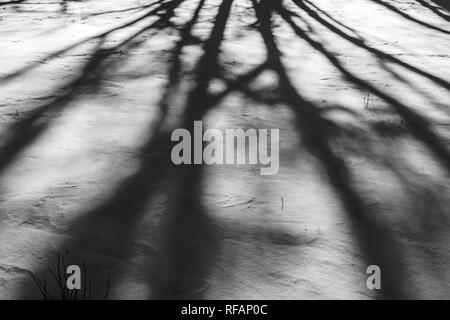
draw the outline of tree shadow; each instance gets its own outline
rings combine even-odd
[[[27,0],[15,0],[13,1],[7,1],[3,2],[3,0],[0,4],[0,6],[6,6],[10,5],[19,4],[24,2]]]
[[[110,197],[100,205],[73,223],[67,232],[74,238],[61,245],[61,249],[69,248],[72,258],[89,263],[86,252],[101,252],[112,257],[117,263],[126,259],[129,254],[136,226],[148,212],[149,206],[163,182],[170,184],[169,198],[170,204],[165,211],[161,228],[159,233],[161,252],[152,264],[148,276],[152,290],[149,294],[151,298],[192,298],[202,294],[202,290],[192,290],[192,286],[200,288],[218,252],[219,242],[213,221],[208,216],[201,202],[202,190],[202,166],[177,167],[172,164],[167,150],[170,150],[170,134],[163,126],[168,106],[168,100],[178,84],[180,69],[180,52],[185,45],[190,43],[192,36],[191,31],[205,2],[201,0],[190,21],[180,28],[180,38],[172,52],[173,56],[169,72],[169,80],[160,105],[163,115],[148,135],[149,141],[143,145],[140,168],[122,183]],[[233,0],[227,0],[220,5],[210,37],[201,45],[204,52],[194,72],[195,86],[189,94],[183,115],[179,127],[186,128],[193,134],[193,121],[201,119],[207,111],[216,106],[227,93],[238,88],[242,81],[248,81],[258,73],[253,71],[241,77],[231,84],[227,90],[220,95],[213,96],[208,93],[209,84],[217,74],[218,67],[217,63],[225,28]],[[96,265],[95,273],[104,275],[111,271],[111,266]],[[121,270],[113,270],[111,277],[112,291],[119,280]],[[35,273],[38,280],[48,276],[48,271],[44,268]],[[30,290],[27,286],[24,290],[24,297],[29,297]],[[93,292],[104,292],[103,288],[93,287]],[[171,1],[178,4],[183,1]]]
[[[444,9],[448,11],[450,11],[450,3],[448,1],[442,0],[429,0],[432,2]]]
[[[442,138],[437,135],[432,128],[430,122],[425,118],[397,99],[377,88],[348,69],[344,67],[334,55],[330,52],[319,42],[314,40],[291,19],[289,13],[286,9],[280,8],[280,13],[297,35],[309,43],[314,48],[325,56],[329,62],[345,76],[348,81],[357,85],[367,90],[383,100],[394,108],[397,113],[407,122],[410,129],[410,133],[427,145],[440,161],[443,166],[448,170],[450,169],[450,154]],[[306,12],[318,22],[336,34],[359,47],[364,49],[376,56],[382,64],[384,60],[397,64],[408,70],[426,78],[445,88],[450,88],[450,83],[444,79],[430,74],[417,68],[390,55],[370,47],[365,44],[363,40],[356,39],[336,28],[326,21],[303,3],[309,1],[293,0],[297,5]]]
[[[201,298],[208,284],[208,277],[220,252],[221,244],[220,228],[204,207],[202,196],[204,191],[204,169],[202,165],[180,167],[172,165],[169,152],[171,148],[170,134],[173,127],[186,128],[193,136],[193,122],[202,118],[232,92],[240,92],[254,101],[270,106],[280,103],[290,108],[295,116],[295,126],[302,138],[303,143],[321,166],[332,189],[338,196],[350,220],[357,240],[368,264],[378,264],[383,271],[383,286],[380,298],[402,298],[409,297],[407,272],[395,231],[380,218],[382,210],[371,205],[355,182],[358,173],[352,167],[348,155],[353,153],[383,168],[399,178],[405,187],[417,190],[414,170],[378,152],[372,134],[355,126],[345,126],[328,118],[325,113],[332,109],[347,113],[360,122],[359,115],[345,106],[335,105],[324,108],[303,96],[295,86],[283,61],[273,25],[274,16],[280,17],[296,35],[322,56],[351,83],[381,99],[405,122],[407,129],[389,135],[407,134],[424,143],[447,173],[449,169],[449,150],[430,122],[399,99],[380,89],[347,68],[338,57],[323,44],[308,21],[295,22],[300,17],[280,0],[251,0],[257,21],[251,27],[257,30],[263,40],[266,60],[249,71],[234,78],[225,77],[226,69],[219,61],[227,24],[232,13],[233,0],[223,0],[218,7],[210,36],[205,41],[195,37],[193,31],[202,10],[207,10],[204,0],[199,0],[189,20],[180,26],[173,22],[177,9],[185,0],[161,1],[144,6],[151,11],[135,19],[109,31],[72,45],[41,60],[47,61],[87,41],[96,41],[96,46],[87,63],[77,78],[57,91],[57,98],[33,110],[29,117],[20,121],[11,128],[7,142],[1,149],[0,162],[0,173],[14,161],[19,153],[38,139],[63,109],[88,87],[98,87],[104,71],[122,63],[113,56],[119,50],[141,45],[138,36],[148,31],[157,32],[171,28],[178,31],[179,38],[172,50],[168,73],[168,80],[159,104],[161,114],[147,134],[147,139],[141,148],[138,169],[116,187],[100,205],[87,212],[71,224],[67,232],[72,237],[60,246],[60,251],[71,250],[71,262],[78,264],[82,261],[94,266],[94,273],[101,275],[111,273],[112,292],[119,287],[124,266],[118,265],[133,255],[135,231],[144,218],[157,219],[156,214],[149,209],[162,192],[168,200],[160,222],[152,232],[159,247],[147,249],[152,258],[146,280],[150,289],[149,298],[160,299],[178,299]],[[383,51],[371,47],[361,35],[308,0],[292,0],[298,9],[338,37],[371,54],[385,71],[408,84],[389,64],[395,65],[432,82],[441,88],[450,89],[450,82]],[[182,114],[176,125],[167,127],[167,119],[172,99],[178,92],[182,75],[182,50],[193,43],[203,50],[192,72],[192,86],[187,95]],[[158,17],[157,21],[135,32],[125,40],[111,48],[105,49],[104,40],[110,33],[133,25],[151,16]],[[250,85],[265,70],[273,71],[279,80],[275,89],[253,89]],[[440,32],[448,32],[411,17],[385,1],[371,0],[408,19]],[[35,66],[29,66],[3,77],[0,81],[7,82],[31,70]],[[217,93],[210,93],[210,83],[218,79],[225,83],[225,89]],[[23,298],[35,298],[31,280],[22,290]],[[112,260],[111,264],[98,264],[92,257],[101,254]],[[47,268],[43,267],[34,273],[41,279],[49,276]],[[104,283],[97,282],[94,292],[103,292]],[[52,261],[44,261],[43,265],[50,265]],[[380,135],[385,129],[377,128]]]
[[[355,178],[355,173],[348,161],[336,148],[343,141],[349,142],[362,139],[358,144],[359,148],[355,152],[361,156],[368,151],[368,161],[380,163],[395,174],[402,175],[403,167],[386,163],[387,159],[379,157],[372,147],[367,145],[370,140],[362,141],[367,136],[364,132],[352,127],[345,128],[325,117],[321,108],[301,95],[293,85],[281,60],[282,55],[277,45],[271,25],[272,17],[276,12],[288,24],[297,35],[326,57],[330,63],[344,75],[349,82],[367,90],[386,101],[408,123],[409,133],[425,143],[448,172],[449,166],[448,150],[440,137],[435,134],[425,119],[398,100],[379,90],[354,74],[340,63],[338,59],[319,42],[313,39],[312,28],[307,26],[305,30],[293,21],[295,14],[284,7],[281,1],[260,1],[252,0],[259,20],[259,29],[265,44],[270,67],[279,76],[279,96],[278,103],[284,103],[294,111],[297,117],[297,127],[303,138],[303,142],[322,165],[332,186],[340,197],[355,230],[355,234],[369,264],[376,264],[381,267],[385,281],[380,298],[406,298],[411,294],[407,289],[407,273],[394,231],[379,218],[379,212],[370,205],[353,182]],[[350,37],[324,20],[309,7],[305,6],[304,1],[294,0],[295,3],[317,21],[337,34],[383,59],[398,63],[427,77],[423,72],[385,54],[364,45],[364,40]],[[264,101],[259,92],[248,91],[251,97],[260,103]],[[441,85],[448,86],[445,80],[436,79]],[[270,101],[265,102],[270,105],[274,103]],[[303,20],[303,24],[309,24]]]
[[[393,2],[385,0],[371,0],[374,2],[386,8],[400,16],[419,25],[426,27],[433,30],[438,31],[445,34],[450,34],[450,31],[441,28],[431,24],[423,21],[410,15],[407,13],[399,9]],[[442,3],[446,1],[444,0],[445,1],[440,1],[442,7]],[[422,5],[424,5],[424,2],[421,2]]]
[[[442,0],[430,0],[430,2],[429,2],[425,0],[417,0],[420,4],[427,8],[434,13],[444,19],[448,21],[450,21],[450,4],[448,1]]]
[[[106,70],[116,68],[125,62],[117,54],[122,50],[129,50],[143,44],[138,38],[141,34],[150,31],[156,32],[162,28],[170,27],[168,22],[174,14],[174,10],[183,0],[174,0],[160,5],[148,13],[132,21],[104,32],[98,35],[76,43],[62,50],[51,54],[37,62],[0,78],[0,83],[9,82],[24,74],[40,64],[55,58],[68,51],[88,41],[95,41],[95,46],[93,51],[77,77],[55,90],[54,98],[40,106],[34,108],[24,117],[15,123],[10,129],[6,141],[2,146],[2,151],[0,155],[0,172],[10,165],[21,151],[38,139],[49,127],[54,120],[69,106],[71,102],[88,88],[94,89],[98,88]],[[149,26],[140,29],[113,47],[104,47],[103,45],[107,36],[114,32],[135,24],[146,18],[156,15],[162,15]]]

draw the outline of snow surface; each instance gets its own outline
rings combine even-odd
[[[58,251],[67,256],[67,263],[86,263],[97,299],[102,294],[108,274],[112,282],[108,298],[309,299],[450,298],[449,144],[450,58],[448,11],[434,6],[439,1],[424,0],[428,7],[419,1],[367,0],[325,0],[283,1],[283,7],[297,14],[283,16],[274,12],[271,26],[286,74],[294,92],[291,102],[278,98],[290,94],[280,74],[268,67],[235,88],[234,81],[265,62],[268,53],[250,0],[235,0],[230,11],[218,61],[221,75],[208,78],[208,93],[225,93],[202,117],[208,128],[280,128],[280,172],[273,176],[259,176],[259,166],[207,166],[184,169],[169,166],[170,131],[180,126],[198,79],[199,61],[214,40],[207,40],[220,21],[213,22],[228,1],[206,0],[184,45],[176,52],[179,39],[201,0],[181,1],[168,25],[152,12],[158,1],[118,0],[68,1],[66,13],[56,0],[32,0],[16,4],[0,1],[0,271],[0,299],[41,298],[28,270],[52,285],[48,267],[54,268]],[[382,266],[382,293],[366,288],[366,268],[373,263]],[[179,56],[178,83],[169,75]]]

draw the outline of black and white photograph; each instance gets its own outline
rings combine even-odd
[[[191,301],[177,308],[178,319],[193,315],[200,319],[248,315],[270,319],[270,300],[450,300],[450,0],[0,0],[0,300],[102,300]],[[214,307],[206,301],[231,301]],[[259,301],[237,304],[232,301]]]

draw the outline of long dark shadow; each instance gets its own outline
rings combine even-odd
[[[446,0],[429,0],[434,3],[440,7],[448,11],[450,11],[450,2]]]
[[[448,1],[444,0],[415,0],[419,3],[440,17],[448,21],[450,21],[450,4]]]
[[[381,298],[399,298],[407,296],[404,286],[403,269],[399,252],[391,230],[376,219],[376,212],[364,200],[352,184],[352,174],[345,160],[334,150],[333,145],[334,138],[342,134],[342,130],[332,122],[322,117],[317,106],[303,98],[297,91],[291,82],[280,58],[280,53],[271,26],[272,14],[277,11],[284,12],[280,1],[253,1],[260,24],[260,32],[265,44],[272,69],[278,74],[281,100],[295,112],[297,127],[303,138],[304,142],[314,156],[318,159],[325,171],[332,186],[340,198],[348,214],[368,264],[377,264],[384,270],[385,280],[385,285],[382,291]]]
[[[14,0],[16,1],[12,1],[0,2],[0,6],[4,6],[18,4],[23,3],[27,0]]]
[[[391,55],[379,50],[373,51],[371,46],[367,44],[367,41],[355,29],[351,28],[342,22],[335,18],[329,13],[325,11],[309,0],[303,0],[303,2],[309,6],[308,14],[332,32],[340,31],[338,28],[332,28],[333,26],[324,19],[319,16],[322,15],[337,25],[349,31],[354,34],[354,40],[359,42],[359,44],[344,37],[348,41],[350,41],[354,44],[372,53],[377,60],[381,68],[391,74],[396,79],[404,83],[417,92],[422,94],[428,100],[433,101],[434,97],[429,94],[430,93],[425,92],[415,84],[396,71],[391,67],[397,63],[395,62],[400,62],[403,67],[413,72],[418,71],[414,69],[417,69],[421,72],[425,72],[425,74],[420,74],[429,80],[433,81],[439,85],[443,85],[445,89],[448,82],[448,80],[436,77],[433,75],[409,64],[403,65],[405,62]],[[435,106],[443,111],[448,112],[447,108],[435,104]],[[343,32],[339,32],[338,35],[342,37],[346,35],[351,38],[353,37]],[[393,64],[385,63],[387,62],[393,62]]]
[[[30,71],[44,63],[59,57],[63,54],[68,52],[84,44],[94,41],[104,39],[109,35],[115,32],[129,27],[150,17],[160,15],[160,13],[170,9],[174,5],[175,5],[180,1],[174,0],[167,0],[165,3],[164,0],[158,0],[147,6],[143,6],[142,9],[146,9],[158,5],[157,7],[133,19],[92,36],[87,37],[73,43],[55,52],[52,52],[36,61],[15,71],[9,73],[0,77],[0,84],[3,84],[15,79]],[[143,28],[136,35],[136,36],[149,29],[155,27],[155,23],[152,23],[149,27]],[[157,20],[161,23],[161,20],[165,17],[161,17]]]
[[[310,3],[309,1],[297,0],[292,0],[297,4],[299,8],[303,10],[315,20],[330,30],[344,39],[365,50],[373,54],[377,57],[382,60],[388,61],[399,65],[410,71],[422,76],[428,79],[445,88],[450,90],[450,82],[435,75],[429,73],[423,70],[382,51],[372,47],[368,46],[363,39],[359,37],[355,37],[344,32],[326,20],[321,17],[317,12],[313,10],[304,3]],[[288,12],[285,8],[285,12],[288,13]]]
[[[188,297],[202,293],[186,290],[186,283],[201,282],[206,278],[213,259],[218,250],[219,243],[213,222],[209,218],[201,205],[202,185],[202,166],[176,167],[172,165],[168,153],[159,147],[170,145],[170,134],[159,126],[165,119],[160,119],[149,134],[149,141],[142,147],[143,153],[140,168],[120,185],[110,197],[94,210],[86,213],[70,227],[69,234],[74,235],[74,239],[61,245],[61,250],[67,248],[72,252],[84,252],[94,249],[111,255],[119,261],[125,260],[134,237],[135,227],[146,213],[153,196],[160,188],[163,181],[171,181],[170,204],[164,215],[161,230],[161,254],[149,271],[150,291],[150,298],[162,298]],[[225,95],[213,98],[208,92],[209,83],[217,75],[218,59],[225,29],[233,0],[224,0],[220,6],[211,35],[203,45],[204,53],[194,71],[195,87],[189,94],[182,121],[180,126],[192,131],[193,121],[200,120],[207,111],[216,106]],[[204,5],[204,1],[200,1],[192,19],[180,31],[181,39],[174,48],[174,53],[178,54],[181,46],[186,43],[191,35],[190,30],[197,20],[199,12]],[[172,84],[177,83],[176,66],[171,66],[169,71]],[[43,268],[35,273],[38,278],[48,277],[47,269]],[[115,280],[121,279],[114,274],[111,280],[113,291]],[[241,80],[250,81],[252,77],[242,76]],[[24,296],[28,290],[24,287]],[[169,85],[167,89],[174,89]]]
[[[420,25],[436,31],[438,31],[445,34],[450,34],[450,31],[441,28],[428,23],[420,20],[406,13],[395,6],[388,1],[384,0],[370,0],[386,8],[395,13],[408,20],[416,23]]]
[[[281,103],[289,107],[295,115],[295,125],[306,147],[324,170],[328,182],[339,198],[351,222],[355,234],[368,265],[375,264],[382,268],[384,277],[381,298],[408,298],[405,270],[399,248],[392,229],[379,219],[379,211],[368,204],[354,182],[355,175],[348,160],[336,146],[341,138],[359,139],[355,128],[343,127],[324,116],[322,107],[304,97],[294,85],[283,62],[271,21],[277,15],[302,39],[323,56],[351,83],[376,95],[393,107],[408,125],[409,133],[426,144],[447,171],[450,167],[448,148],[429,122],[402,102],[372,85],[346,68],[336,56],[311,34],[295,22],[294,14],[285,7],[282,0],[251,0],[257,19],[255,24],[264,43],[267,61],[232,80],[224,79],[220,62],[221,49],[234,0],[224,0],[219,4],[212,31],[205,42],[193,36],[193,32],[202,11],[207,9],[204,0],[199,0],[188,21],[181,25],[173,25],[172,18],[176,17],[176,10],[185,0],[157,1],[160,6],[151,11],[159,17],[155,23],[136,32],[112,50],[102,49],[102,41],[107,34],[100,38],[97,47],[82,72],[57,99],[34,110],[30,117],[21,121],[11,129],[11,139],[0,152],[0,172],[14,161],[18,154],[45,132],[51,122],[82,90],[85,85],[97,85],[105,68],[112,68],[115,63],[106,63],[113,51],[124,46],[136,45],[133,41],[146,30],[177,29],[179,37],[172,50],[167,72],[168,80],[159,104],[160,116],[151,126],[138,156],[139,165],[135,172],[125,179],[97,206],[87,212],[79,213],[79,218],[70,224],[67,232],[72,238],[62,243],[59,247],[61,253],[68,249],[74,259],[100,253],[111,258],[116,266],[111,275],[111,292],[120,284],[122,270],[120,264],[129,260],[135,245],[136,229],[144,219],[154,215],[149,209],[161,192],[169,199],[160,221],[156,222],[151,236],[158,239],[158,248],[149,254],[152,261],[145,276],[150,290],[149,299],[189,299],[202,297],[208,283],[208,278],[221,247],[220,229],[206,211],[202,203],[204,169],[202,165],[172,166],[169,152],[171,145],[171,127],[166,128],[172,98],[178,93],[183,74],[182,52],[185,47],[194,43],[202,48],[202,53],[191,74],[193,87],[188,93],[181,118],[175,126],[187,129],[193,135],[193,122],[202,118],[232,92],[241,92],[255,101],[271,106]],[[373,54],[383,63],[388,62],[401,66],[449,90],[450,83],[379,50],[369,47],[363,37],[308,1],[292,0],[299,8],[330,31]],[[249,84],[265,70],[271,70],[278,75],[278,86],[274,91],[275,97],[267,98],[262,90],[251,91]],[[24,298],[36,298],[38,293],[31,281],[21,289]],[[227,85],[220,93],[209,93],[210,83],[217,78]],[[42,267],[34,273],[39,279],[50,278],[47,268],[54,261],[44,261]],[[98,278],[93,291],[102,294],[105,283]],[[110,271],[103,265],[94,266],[96,273],[105,275]],[[373,162],[385,163],[374,156]],[[341,28],[351,31],[353,35],[343,32]],[[146,14],[127,26],[142,20]],[[350,113],[345,107],[334,106]],[[94,262],[86,258],[85,263]],[[82,261],[71,261],[77,265]]]
[[[105,36],[100,37],[95,49],[78,76],[68,84],[64,84],[60,89],[56,89],[55,98],[49,102],[35,108],[27,114],[27,116],[15,123],[9,130],[6,142],[1,146],[0,153],[0,173],[14,161],[19,153],[35,141],[48,129],[51,124],[83,91],[88,86],[91,88],[96,88],[106,70],[114,68],[116,64],[124,62],[117,60],[107,61],[113,54],[124,48],[132,49],[141,43],[134,41],[137,37],[146,31],[158,28],[161,29],[163,25],[168,26],[168,22],[174,13],[174,9],[184,0],[173,0],[166,3],[153,13],[160,13],[160,18],[148,27],[139,30],[113,47],[106,49],[102,48]],[[166,10],[164,14],[160,12]]]

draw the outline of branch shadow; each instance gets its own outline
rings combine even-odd
[[[182,70],[181,54],[185,47],[194,43],[203,50],[193,72],[193,86],[187,96],[181,119],[177,127],[186,128],[193,136],[193,122],[202,118],[232,92],[240,92],[257,102],[271,106],[282,102],[295,113],[295,125],[305,145],[321,166],[330,185],[338,196],[351,222],[355,235],[368,264],[376,264],[381,267],[385,278],[380,298],[408,298],[406,271],[394,230],[378,218],[379,210],[371,206],[354,183],[355,174],[348,160],[336,147],[342,142],[356,142],[357,147],[350,151],[382,166],[402,179],[406,186],[414,185],[404,167],[376,153],[366,132],[355,127],[345,127],[327,118],[324,113],[332,108],[348,113],[358,120],[358,116],[345,106],[334,105],[326,110],[303,96],[293,83],[283,62],[272,23],[273,16],[277,15],[302,39],[318,52],[345,77],[347,81],[375,95],[391,106],[407,125],[407,134],[424,143],[446,171],[450,169],[448,148],[433,128],[431,123],[400,100],[381,90],[351,71],[315,37],[314,30],[305,20],[306,28],[295,22],[297,15],[286,8],[281,0],[251,0],[257,19],[254,25],[263,40],[268,60],[233,80],[225,79],[219,60],[227,23],[232,12],[233,0],[224,0],[220,3],[211,33],[204,42],[193,35],[193,30],[205,5],[205,0],[200,0],[188,22],[180,26],[171,23],[176,10],[185,0],[161,1],[152,4],[156,8],[132,21],[89,39],[97,41],[96,47],[80,76],[60,90],[56,99],[33,110],[30,117],[19,122],[11,130],[11,137],[0,153],[0,172],[12,163],[20,152],[38,138],[63,109],[88,86],[98,86],[104,70],[119,62],[111,58],[114,53],[125,46],[137,46],[141,43],[135,38],[149,30],[156,32],[172,27],[179,32],[179,39],[172,50],[167,83],[159,105],[162,114],[149,132],[141,150],[138,169],[126,179],[99,205],[71,224],[67,233],[72,237],[60,246],[61,251],[70,250],[72,260],[67,263],[92,262],[96,274],[112,273],[112,291],[119,288],[123,266],[119,263],[128,259],[133,254],[135,230],[146,216],[154,217],[149,208],[161,191],[169,199],[154,237],[158,239],[159,249],[147,248],[153,259],[145,276],[150,290],[148,297],[155,299],[189,299],[202,297],[208,285],[208,277],[220,252],[221,243],[220,228],[207,212],[202,202],[204,168],[200,165],[179,167],[171,164],[169,150],[171,150],[170,129],[165,127],[172,98],[178,92]],[[450,89],[448,81],[412,65],[383,51],[370,47],[362,36],[309,1],[292,0],[300,9],[332,33],[373,55],[384,69],[402,79],[387,63],[394,64],[433,82],[439,87]],[[157,21],[138,31],[112,49],[103,47],[104,39],[111,33],[155,15],[159,17]],[[248,86],[265,70],[271,70],[278,75],[278,86],[270,96],[263,89],[255,91]],[[409,19],[443,33],[448,32],[415,19],[382,0],[372,0]],[[97,264],[88,257],[100,252],[113,260],[110,265]],[[217,78],[226,83],[226,88],[218,93],[209,93],[209,86]],[[21,289],[23,298],[35,298],[32,281]],[[33,65],[3,77],[0,81],[9,81],[31,70]],[[36,271],[36,278],[48,277],[48,270],[44,267]],[[84,42],[84,40],[42,60],[46,61]],[[97,283],[94,292],[103,292],[102,283]],[[353,35],[344,32],[341,28],[351,31]],[[168,185],[169,192],[160,186]],[[43,265],[50,265],[51,261],[44,261]]]
[[[357,238],[368,264],[378,264],[383,271],[385,285],[378,297],[382,298],[396,299],[407,298],[411,294],[407,287],[407,274],[403,256],[394,230],[379,218],[378,210],[370,205],[353,182],[355,180],[354,173],[347,159],[335,148],[343,141],[351,141],[360,140],[358,149],[353,151],[361,156],[366,152],[368,161],[381,164],[394,174],[402,175],[405,170],[402,166],[389,164],[387,159],[380,157],[369,144],[370,139],[363,141],[367,134],[357,128],[349,127],[345,128],[324,116],[323,111],[319,106],[303,97],[293,85],[281,60],[282,54],[278,47],[271,25],[272,17],[277,13],[292,29],[297,35],[325,57],[337,69],[342,73],[349,82],[373,93],[395,108],[396,112],[408,123],[409,133],[426,144],[447,171],[450,165],[448,150],[438,135],[434,133],[427,120],[396,99],[376,88],[350,71],[330,52],[319,42],[313,39],[312,30],[306,21],[301,21],[308,26],[304,29],[294,22],[295,14],[284,7],[282,1],[252,0],[259,22],[259,29],[265,44],[270,67],[279,77],[278,98],[277,102],[285,103],[296,115],[297,128],[301,134],[303,142],[323,167],[330,184],[339,196],[353,226]],[[327,22],[304,3],[309,1],[292,0],[301,8],[317,21],[325,26],[331,31],[374,54],[382,59],[397,63],[426,77],[430,76],[395,58],[366,46],[363,39],[357,39],[349,36]],[[264,97],[258,92],[247,91],[254,100],[264,102]],[[448,82],[431,76],[440,85],[448,88]],[[273,101],[265,100],[266,104],[273,105]],[[406,186],[411,186],[410,182],[404,182]],[[345,112],[345,107],[339,107]]]
[[[101,80],[105,71],[116,67],[125,62],[118,58],[116,54],[121,50],[135,48],[142,44],[141,40],[137,40],[138,36],[148,31],[155,31],[171,26],[168,22],[174,13],[174,10],[183,0],[174,0],[160,5],[149,13],[141,17],[121,26],[107,31],[90,39],[96,41],[96,45],[87,62],[78,75],[69,83],[63,84],[60,88],[55,90],[54,99],[40,106],[34,108],[24,117],[13,124],[8,133],[8,137],[1,147],[2,151],[0,155],[0,173],[12,163],[20,152],[39,138],[49,127],[54,120],[63,112],[65,108],[69,107],[71,102],[81,94],[88,88],[93,89],[98,88]],[[147,27],[140,29],[116,45],[110,48],[103,46],[106,38],[109,34],[138,22],[147,17],[153,15],[161,15],[159,19]],[[27,72],[39,64],[37,61],[36,63],[5,76],[0,79],[0,83],[10,81]],[[40,62],[51,60],[88,40],[84,40],[43,58]]]
[[[429,2],[425,0],[417,0],[419,3],[440,17],[448,21],[450,21],[450,4],[448,1],[442,0],[430,0],[430,2]]]
[[[185,166],[177,167],[171,164],[169,153],[170,147],[170,131],[163,128],[168,107],[168,100],[178,85],[180,69],[180,53],[183,47],[191,41],[192,36],[191,31],[205,2],[200,0],[192,17],[180,30],[180,39],[173,50],[172,64],[169,68],[169,81],[161,101],[162,116],[148,135],[149,139],[142,148],[141,164],[137,171],[119,185],[115,192],[97,208],[83,214],[81,218],[74,222],[67,233],[74,237],[60,246],[62,250],[69,249],[73,260],[91,262],[86,252],[100,252],[114,259],[114,266],[96,265],[94,273],[101,274],[111,273],[111,291],[120,282],[121,270],[117,262],[125,260],[130,255],[135,229],[145,215],[150,214],[147,209],[163,183],[168,183],[170,187],[168,194],[170,202],[164,213],[161,229],[158,233],[161,249],[150,267],[148,278],[151,290],[149,297],[154,299],[189,298],[201,296],[203,283],[219,250],[219,239],[213,221],[208,216],[201,202],[202,190],[202,166]],[[217,74],[220,49],[233,0],[226,0],[220,4],[211,35],[205,42],[200,44],[203,48],[203,53],[194,72],[195,86],[189,94],[181,122],[179,126],[188,130],[193,134],[193,121],[201,119],[207,111],[216,106],[225,95],[212,97],[208,92],[209,83]],[[29,287],[23,287],[23,298],[37,298],[31,292]],[[49,271],[43,268],[35,273],[39,280],[47,276]],[[103,292],[102,284],[98,283],[98,288],[93,288],[93,292]],[[235,82],[228,91],[238,88],[240,84]],[[249,81],[249,76],[244,76],[238,81]],[[178,5],[184,1],[171,1]]]
[[[450,31],[441,28],[416,18],[401,10],[395,5],[390,1],[382,0],[371,0],[374,2],[386,8],[400,16],[408,20],[430,29],[440,32],[444,34],[450,34]],[[440,1],[442,7],[442,3],[446,1],[444,0],[445,1]]]

